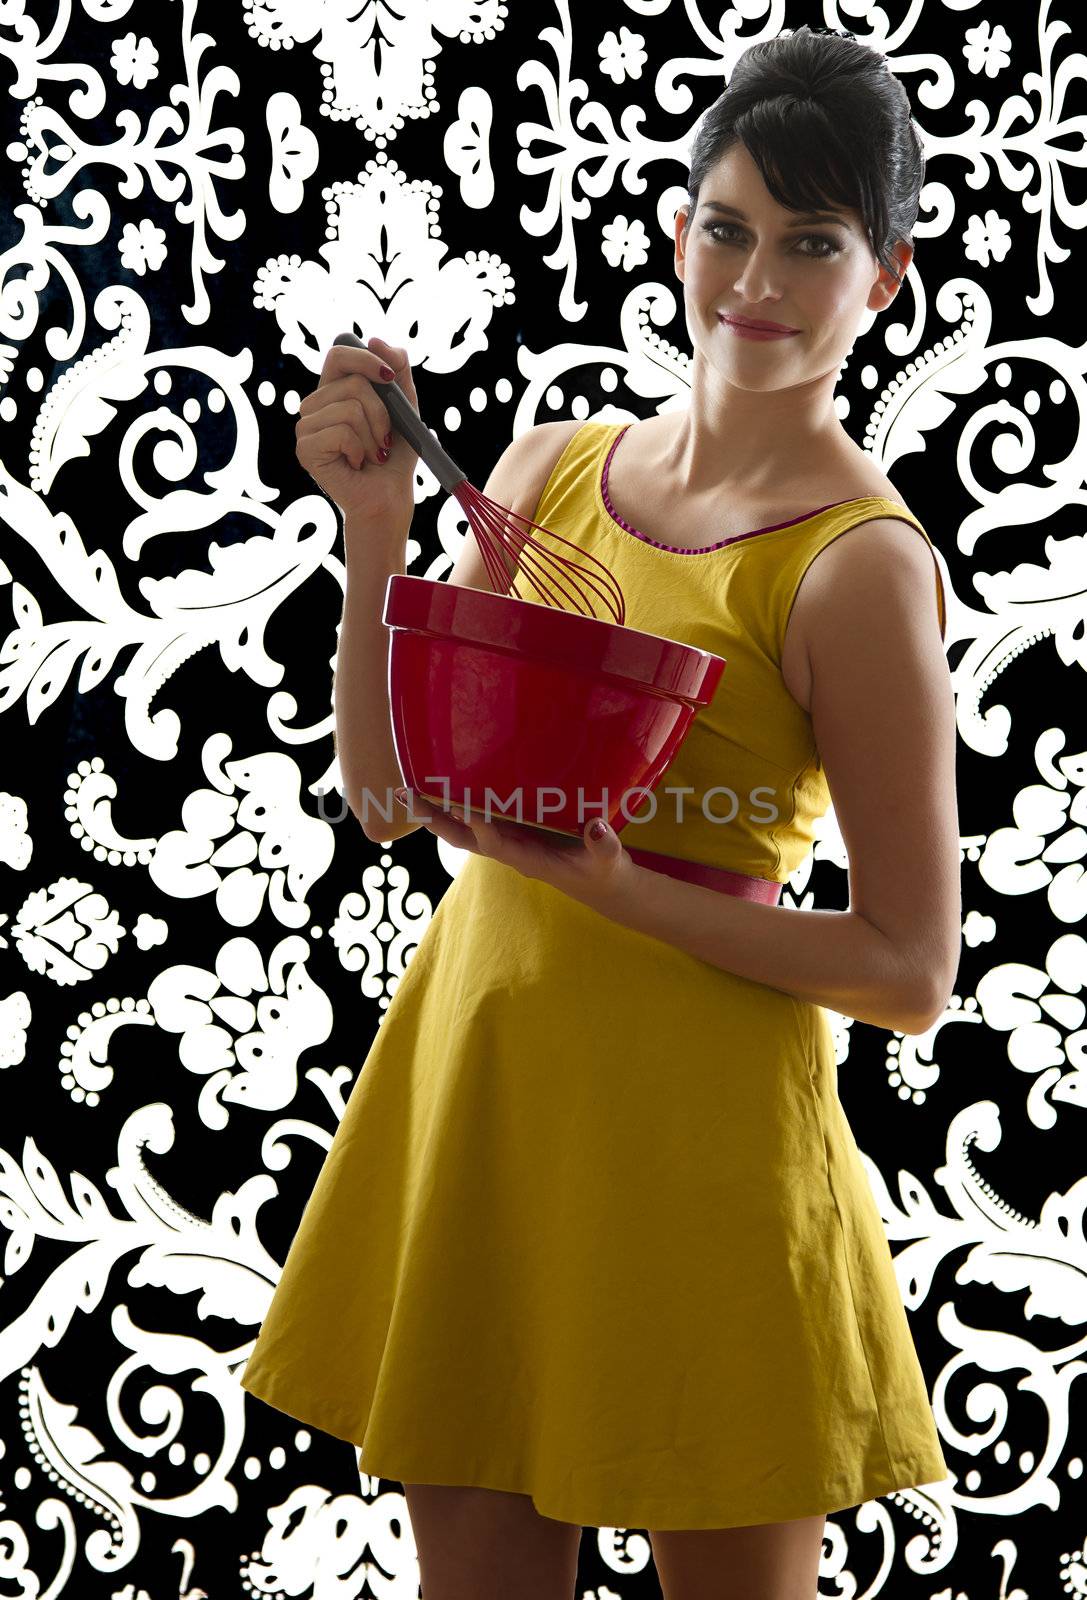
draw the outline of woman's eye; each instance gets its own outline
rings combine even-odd
[[[827,259],[840,252],[841,246],[833,239],[828,236],[815,234],[801,236],[797,243],[814,243],[825,248],[814,250],[806,250],[800,253],[810,255],[813,259]],[[743,231],[732,224],[718,222],[703,224],[703,230],[713,236],[716,242],[727,243],[732,241],[718,239],[718,230],[725,230],[730,233],[739,233]]]

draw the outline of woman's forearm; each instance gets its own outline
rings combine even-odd
[[[854,911],[807,911],[750,901],[638,866],[625,875],[621,891],[593,909],[626,927],[661,940],[723,970],[878,1027],[905,1033],[924,1033],[944,1010],[941,997],[935,995],[920,962],[901,950],[869,921]]]
[[[410,518],[405,516],[393,527],[369,528],[350,523],[345,526],[346,583],[334,678],[335,746],[347,803],[371,839],[394,839],[404,828],[393,799],[393,790],[403,782],[393,743],[388,683],[389,631],[382,619],[384,599],[390,575],[405,572],[405,554]]]

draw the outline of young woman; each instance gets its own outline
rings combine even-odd
[[[948,1475],[881,1220],[837,1090],[835,1049],[825,1008],[903,1034],[928,1030],[949,1000],[958,960],[960,916],[953,715],[940,569],[924,529],[838,418],[835,382],[860,330],[892,304],[909,265],[924,162],[904,91],[879,55],[845,35],[804,29],[748,49],[698,131],[674,245],[693,354],[689,405],[636,422],[549,423],[514,441],[485,491],[593,553],[620,579],[630,627],[696,644],[727,658],[725,676],[658,788],[652,816],[564,849],[473,815],[458,820],[413,798],[398,823],[363,819],[370,838],[387,841],[422,825],[467,853],[404,974],[354,1088],[241,1382],[279,1410],[358,1444],[360,1470],[404,1483],[426,1600],[510,1595],[545,1600],[572,1595],[582,1525],[647,1528],[667,1600],[814,1600],[825,1515]],[[372,384],[385,363],[414,400],[407,352],[373,338],[367,351],[334,347],[298,421],[299,459],[344,510],[348,581],[336,676],[337,750],[351,806],[400,784],[390,731],[380,604],[390,571],[403,571],[416,456],[389,424]],[[832,800],[849,861],[849,910],[806,911],[777,904]],[[450,581],[490,587],[470,537]],[[751,324],[789,330],[753,339]]]

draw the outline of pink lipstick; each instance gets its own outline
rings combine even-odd
[[[793,336],[801,330],[788,329],[780,325],[765,324],[756,326],[745,323],[719,313],[719,320],[739,337],[755,340],[780,339]]]

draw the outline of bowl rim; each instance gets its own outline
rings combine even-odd
[[[698,646],[517,597],[478,590],[416,575],[393,573],[388,582],[382,616],[395,648],[398,635],[413,634],[447,644],[490,649],[522,661],[546,663],[616,680],[702,707],[711,701],[728,660]]]

